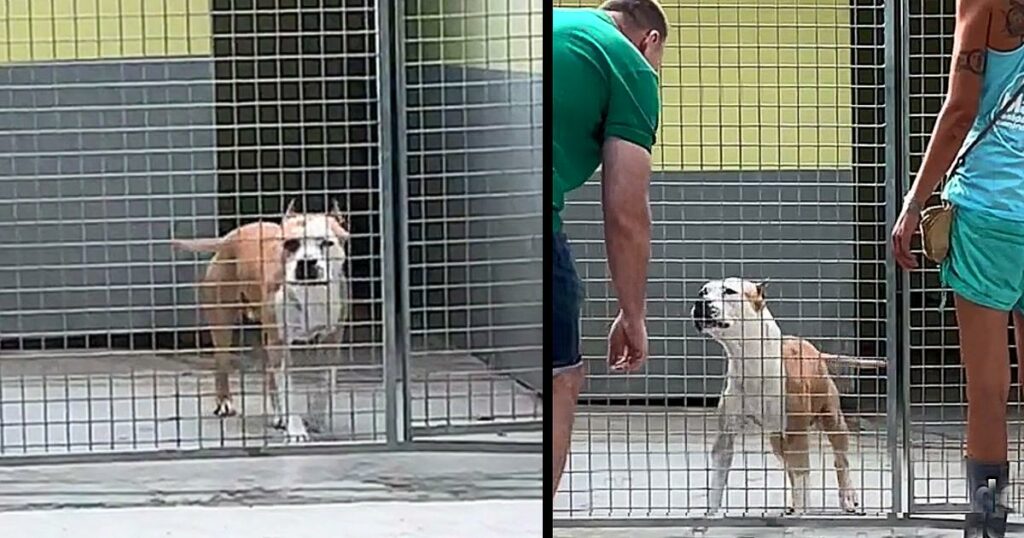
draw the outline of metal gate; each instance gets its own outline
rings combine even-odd
[[[416,12],[405,11],[405,87],[407,178],[406,224],[408,287],[405,317],[409,324],[407,375],[413,435],[422,438],[444,435],[486,433],[539,439],[543,417],[541,402],[542,326],[542,199],[541,2],[531,0],[479,4],[418,0]],[[441,36],[458,36],[449,46],[437,46]]]
[[[560,525],[660,524],[705,519],[716,406],[725,368],[720,347],[693,329],[688,309],[705,281],[730,276],[769,280],[768,304],[785,332],[806,337],[826,351],[886,360],[885,370],[834,368],[831,373],[843,394],[841,402],[850,430],[848,455],[861,519],[962,514],[966,499],[961,458],[964,402],[953,316],[932,268],[902,274],[891,259],[887,238],[943,100],[952,37],[954,1],[915,3],[849,0],[782,0],[751,5],[727,1],[662,1],[672,25],[661,73],[662,111],[651,196],[655,224],[648,292],[651,359],[641,374],[608,373],[603,360],[606,330],[616,311],[605,268],[597,183],[587,186],[567,205],[566,226],[587,291],[583,329],[588,381],[583,392],[569,464],[554,506]],[[740,441],[725,501],[726,524],[763,525],[763,519],[783,513],[786,480],[765,439],[754,434]],[[808,524],[849,519],[842,509],[828,438],[812,435]],[[562,6],[592,5],[597,2],[561,1]],[[1011,445],[1011,461],[1020,448]]]
[[[963,470],[964,429],[966,422],[966,399],[963,373],[960,363],[955,313],[951,294],[941,286],[937,269],[931,267],[903,276],[901,282],[900,308],[902,333],[902,355],[906,361],[906,441],[901,455],[907,462],[909,511],[922,514],[962,513],[967,505],[967,488]],[[920,163],[946,92],[952,47],[952,31],[956,9],[955,2],[945,1],[908,6],[908,11],[901,14],[905,34],[899,45],[904,61],[899,70],[904,112],[901,124],[903,151],[908,158],[900,172],[905,188],[909,186]],[[1016,402],[1011,412],[1010,441],[1011,480],[1016,483],[1010,493],[1016,506],[1020,506],[1022,499],[1019,474],[1022,442],[1019,393],[1011,388],[1010,402]]]
[[[511,444],[507,430],[539,430],[539,299],[529,293],[539,280],[539,167],[539,94],[529,74],[540,58],[539,2],[510,2],[505,13],[451,12],[443,2],[134,2],[90,12],[60,4],[10,3],[0,37],[0,226],[0,445],[3,463],[247,454],[265,452],[397,449],[437,433],[479,433],[467,447],[536,451],[540,440],[524,432]],[[218,417],[207,319],[202,317],[195,287],[210,257],[173,251],[170,240],[219,235],[254,220],[278,221],[293,199],[300,211],[325,212],[337,201],[351,234],[345,263],[349,312],[342,342],[297,349],[289,366],[287,397],[310,431],[311,442],[287,443],[268,408],[259,333],[243,316],[234,322],[230,388],[238,416]],[[487,193],[505,197],[499,208],[483,204]]]

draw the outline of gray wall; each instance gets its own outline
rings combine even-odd
[[[849,172],[815,171],[811,172],[764,172],[656,173],[652,181],[653,249],[648,285],[649,311],[650,362],[644,375],[605,374],[606,333],[617,307],[608,282],[601,224],[599,177],[571,195],[565,212],[566,227],[581,276],[587,279],[583,329],[589,379],[585,397],[653,397],[715,397],[721,390],[725,365],[720,347],[694,330],[689,311],[698,291],[705,281],[737,275],[751,280],[772,279],[767,292],[771,310],[785,332],[810,338],[827,351],[856,354],[858,328],[855,235],[855,191]]]
[[[215,233],[214,130],[212,64],[208,61],[165,60],[152,62],[83,62],[70,65],[0,66],[0,231],[0,332],[0,336],[56,336],[180,327],[195,324],[192,266],[174,267],[167,242],[173,228],[183,236]]]
[[[528,75],[453,67],[409,69],[408,117],[409,129],[410,254],[413,326],[418,335],[413,344],[418,351],[438,347],[466,349],[498,369],[532,369],[516,376],[537,389],[541,388],[543,294],[542,131],[542,81]]]

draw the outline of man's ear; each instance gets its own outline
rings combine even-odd
[[[648,35],[651,44],[658,44],[662,42],[663,38],[662,34],[657,30],[651,30]]]

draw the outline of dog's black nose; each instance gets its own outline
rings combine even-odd
[[[709,317],[710,310],[706,301],[701,300],[694,303],[692,310],[692,315],[695,320],[703,320]]]
[[[701,299],[695,302],[692,309],[692,318],[695,327],[699,332],[714,325],[717,313],[717,309],[706,300]]]
[[[301,259],[297,261],[294,273],[295,273],[295,279],[299,281],[306,281],[317,280],[320,278],[318,265],[316,259]]]

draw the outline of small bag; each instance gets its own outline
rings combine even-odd
[[[926,258],[940,265],[948,254],[950,246],[950,237],[954,215],[954,206],[942,201],[939,205],[934,205],[921,210],[919,229],[922,239],[922,249]],[[997,112],[992,119],[960,155],[950,173],[963,165],[966,157],[1002,116],[1017,100],[1024,92],[1024,84],[1022,84]]]
[[[922,248],[925,257],[936,264],[941,264],[948,254],[950,243],[950,237],[952,226],[954,209],[952,205],[947,203],[942,203],[927,208],[922,211],[919,226],[922,239]]]

